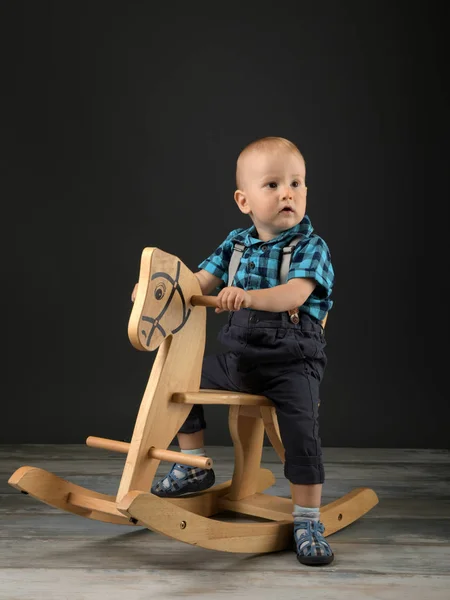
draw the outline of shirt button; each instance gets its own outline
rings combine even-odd
[[[253,261],[249,263],[249,267],[250,269],[254,269],[255,268],[255,264]]]
[[[262,250],[260,251],[264,251],[268,248],[266,247],[268,246],[262,245],[260,249]]]

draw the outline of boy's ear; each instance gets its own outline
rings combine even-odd
[[[245,214],[246,214],[250,213],[250,208],[248,205],[247,199],[245,193],[241,190],[236,190],[234,194],[234,198],[240,210]]]

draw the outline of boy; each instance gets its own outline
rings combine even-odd
[[[202,372],[201,388],[230,390],[264,395],[274,402],[285,451],[285,475],[292,485],[294,508],[294,533],[298,561],[308,565],[330,564],[335,557],[323,534],[324,528],[320,520],[320,505],[324,473],[318,424],[319,388],[327,362],[324,350],[326,344],[321,323],[332,306],[331,293],[334,280],[334,274],[327,245],[313,230],[306,212],[305,162],[297,147],[285,138],[267,137],[251,143],[239,155],[236,174],[237,188],[234,198],[241,212],[248,214],[253,222],[252,228],[233,230],[215,252],[199,265],[200,271],[196,273],[203,294],[208,295],[216,288],[225,285],[218,295],[216,312],[230,311],[228,324],[220,331],[219,339],[231,350],[221,355],[205,357]],[[152,493],[162,497],[173,497],[208,489],[215,481],[215,473],[175,463],[169,473],[152,487]],[[181,451],[205,456],[203,433],[205,425],[202,405],[195,405],[177,435]],[[298,242],[293,251],[286,283],[280,283],[280,264],[283,251],[296,237]],[[228,281],[229,265],[236,244],[241,244],[242,256],[233,281]],[[293,310],[298,308],[299,314],[290,319]]]

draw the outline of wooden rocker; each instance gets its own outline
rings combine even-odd
[[[293,520],[291,500],[262,493],[276,482],[272,472],[260,467],[265,431],[280,459],[284,463],[284,449],[281,441],[274,405],[263,396],[213,390],[199,390],[206,333],[206,306],[216,306],[216,298],[202,295],[196,276],[176,257],[155,248],[145,248],[142,253],[137,296],[130,316],[128,332],[132,345],[139,350],[151,351],[158,350],[141,403],[130,443],[95,437],[87,437],[87,445],[127,454],[116,497],[105,495],[76,485],[40,468],[24,466],[15,471],[8,481],[15,488],[54,507],[88,518],[118,524],[143,526],[189,544],[222,551],[250,553],[262,553],[284,550],[292,545]],[[171,499],[157,497],[149,492],[160,461],[178,462],[208,469],[212,467],[212,459],[167,450],[194,404],[229,404],[229,425],[235,452],[235,465],[232,479],[199,494]],[[325,526],[325,535],[330,535],[358,519],[377,504],[378,498],[372,489],[359,488],[321,508],[321,519]],[[211,517],[226,510],[262,519],[252,522],[224,522]]]

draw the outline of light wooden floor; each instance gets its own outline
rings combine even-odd
[[[359,486],[372,487],[379,496],[380,504],[358,522],[328,538],[336,555],[334,563],[329,567],[313,568],[300,565],[292,551],[266,555],[243,555],[210,551],[174,541],[142,528],[133,529],[92,521],[58,511],[14,490],[7,483],[10,474],[22,465],[39,466],[81,485],[105,493],[116,493],[124,457],[77,445],[2,445],[0,451],[0,599],[11,600],[102,600],[229,598],[279,599],[380,600],[450,600],[450,453],[443,450],[324,449],[327,478],[324,488],[324,504]],[[232,448],[210,447],[207,452],[214,460],[218,483],[231,477],[233,465]],[[282,467],[271,448],[264,448],[263,466],[272,469],[277,480],[270,493],[288,497],[288,489]],[[157,473],[162,475],[167,469],[163,464]]]

